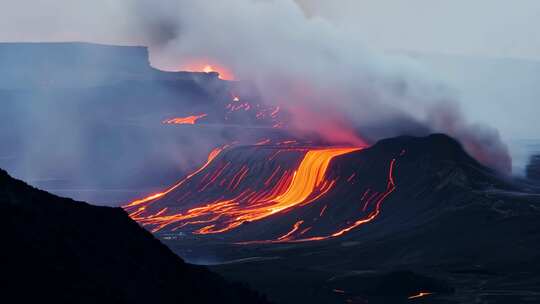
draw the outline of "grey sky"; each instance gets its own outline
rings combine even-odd
[[[342,0],[335,1],[318,0],[297,0],[311,14],[327,18],[342,26],[351,28],[366,45],[376,48],[420,51],[425,52],[452,53],[501,57],[515,57],[540,59],[540,1],[536,0],[449,0],[445,1],[419,0]]]
[[[408,50],[425,52],[452,53],[540,59],[540,0],[449,0],[443,1],[421,0],[295,0],[313,15],[322,16],[341,26],[348,28],[354,36],[373,48]],[[96,0],[92,1],[40,0],[0,0],[0,41],[73,40],[90,40],[98,42],[137,43],[137,31],[131,28],[130,11],[125,7],[134,1],[128,0]],[[155,6],[159,6],[159,1],[155,1]]]

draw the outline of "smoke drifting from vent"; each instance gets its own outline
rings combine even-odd
[[[157,4],[140,1],[134,3],[135,20],[139,20],[151,50],[151,62],[159,68],[175,70],[193,61],[210,59],[231,68],[239,80],[249,82],[257,88],[265,102],[278,104],[296,115],[294,126],[299,132],[317,132],[328,140],[358,144],[360,140],[354,134],[373,140],[392,135],[444,132],[458,138],[469,152],[488,165],[504,172],[510,172],[511,162],[507,147],[501,141],[497,131],[489,127],[471,124],[464,118],[451,92],[413,61],[402,57],[379,56],[370,52],[355,38],[354,29],[339,28],[320,18],[308,17],[297,3],[291,0],[258,1],[236,0],[215,2],[170,1]]]
[[[179,70],[196,62],[206,61],[225,66],[233,72],[236,78],[256,88],[266,103],[277,104],[296,115],[293,126],[297,132],[318,133],[329,141],[359,143],[364,139],[371,141],[390,136],[404,134],[420,135],[430,132],[444,132],[458,138],[472,154],[488,165],[507,173],[511,165],[506,146],[501,141],[497,131],[487,126],[478,126],[468,122],[455,104],[459,102],[447,88],[413,60],[397,56],[383,56],[372,53],[360,42],[357,31],[353,28],[338,27],[328,21],[309,14],[294,0],[243,0],[209,1],[167,0],[154,1],[132,0],[103,0],[84,3],[69,1],[40,1],[22,0],[10,4],[0,20],[0,39],[11,41],[86,41],[119,44],[149,45],[151,54],[151,62],[156,67],[167,70]]]

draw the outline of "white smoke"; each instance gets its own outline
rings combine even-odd
[[[172,1],[161,1],[159,6],[142,1],[136,2],[134,6],[137,17],[151,47],[151,62],[162,69],[176,69],[194,60],[210,59],[231,68],[239,80],[248,81],[256,86],[267,103],[276,103],[298,112],[295,128],[304,131],[315,131],[329,138],[343,141],[348,133],[344,128],[334,128],[338,123],[344,125],[352,123],[357,129],[362,126],[370,130],[385,130],[380,134],[366,134],[370,139],[412,132],[409,127],[402,129],[404,117],[435,132],[444,132],[456,137],[463,142],[468,151],[487,164],[501,171],[509,172],[511,165],[506,146],[500,140],[497,131],[486,126],[473,125],[465,120],[451,91],[414,61],[405,57],[374,54],[361,44],[353,29],[338,28],[324,19],[307,16],[298,4],[291,0],[258,1],[238,0],[213,2],[203,1]],[[386,127],[373,128],[369,127],[382,124]]]
[[[354,143],[355,139],[347,134],[358,130],[370,139],[413,132],[420,125],[431,131],[446,132],[460,139],[468,150],[487,164],[507,173],[510,167],[507,147],[501,143],[496,131],[485,126],[478,128],[466,121],[454,105],[457,101],[447,88],[415,62],[404,57],[376,55],[363,46],[355,28],[337,27],[325,19],[307,16],[304,10],[294,0],[239,0],[217,1],[168,0],[153,1],[133,0],[104,0],[85,3],[72,1],[22,0],[5,5],[11,8],[11,14],[1,14],[0,28],[12,28],[2,32],[2,39],[33,41],[63,41],[70,40],[149,45],[152,64],[158,68],[176,70],[194,60],[212,60],[231,69],[239,80],[249,82],[258,89],[265,102],[279,104],[298,114],[294,127],[303,132],[317,132],[331,139],[343,134]],[[452,115],[442,115],[441,110],[445,111],[451,103]],[[343,131],[344,126],[352,126],[353,131]],[[489,140],[484,140],[484,134],[489,134]],[[348,139],[339,136],[339,142]],[[13,28],[16,23],[23,28]]]

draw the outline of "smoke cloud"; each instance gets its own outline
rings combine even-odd
[[[507,148],[494,128],[469,123],[461,113],[456,99],[449,88],[435,79],[414,60],[400,56],[378,55],[367,50],[355,36],[354,29],[339,28],[321,18],[307,16],[296,2],[289,0],[259,1],[239,0],[212,2],[174,1],[161,1],[159,6],[141,0],[133,3],[136,20],[142,20],[141,28],[145,29],[151,52],[151,63],[163,69],[177,69],[194,60],[211,59],[230,68],[239,80],[249,82],[257,88],[266,103],[279,104],[295,114],[294,127],[300,131],[315,131],[329,140],[360,142],[353,136],[359,132],[367,138],[374,140],[390,135],[414,134],[419,130],[447,133],[458,138],[469,152],[485,163],[503,172],[510,172],[511,162]]]
[[[415,61],[406,57],[375,54],[361,43],[355,28],[338,27],[324,19],[309,15],[294,0],[245,0],[211,1],[168,0],[154,1],[132,0],[112,1],[102,0],[82,5],[71,1],[31,1],[32,13],[25,9],[25,1],[11,4],[15,17],[6,16],[0,23],[11,29],[11,36],[2,39],[25,41],[57,41],[76,40],[149,46],[152,65],[165,70],[178,70],[194,61],[211,60],[232,70],[237,79],[255,88],[265,103],[280,105],[294,115],[293,127],[296,132],[316,132],[329,141],[359,143],[363,140],[373,141],[388,136],[404,134],[423,134],[429,132],[444,132],[459,139],[470,153],[486,164],[504,172],[509,172],[511,163],[507,148],[493,128],[472,124],[462,115],[453,92]],[[22,24],[23,29],[14,29],[13,24]]]

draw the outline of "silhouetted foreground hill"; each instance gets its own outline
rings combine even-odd
[[[166,247],[134,222],[119,208],[98,207],[49,194],[12,178],[4,171],[0,169],[0,211],[3,217],[0,283],[3,299],[16,299],[18,303],[36,300],[42,303],[209,303],[267,303],[262,297],[246,288],[228,283],[218,275],[202,267],[186,264]]]

